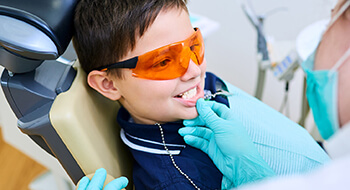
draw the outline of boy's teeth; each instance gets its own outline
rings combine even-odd
[[[197,93],[197,88],[194,88],[190,90],[184,93],[183,93],[181,97],[184,99],[189,99],[194,97]]]

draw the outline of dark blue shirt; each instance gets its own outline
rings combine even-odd
[[[129,148],[134,158],[133,179],[136,190],[140,189],[161,190],[194,189],[194,186],[174,166],[170,157],[166,151],[162,142],[159,126],[155,125],[148,125],[138,124],[130,122],[130,115],[125,108],[121,108],[118,114],[118,122],[122,128],[121,135],[123,141]],[[165,141],[169,150],[172,154],[177,165],[200,189],[221,189],[222,175],[207,155],[201,151],[185,144],[182,137],[178,134],[178,130],[183,127],[182,120],[177,122],[172,122],[161,125],[163,130]],[[223,82],[213,74],[207,72],[206,79],[205,88],[208,93],[214,94],[219,89],[226,90]],[[216,96],[214,100],[228,105],[227,99],[222,96]]]

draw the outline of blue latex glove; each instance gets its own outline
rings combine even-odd
[[[93,177],[90,182],[88,177],[85,176],[80,180],[79,185],[77,190],[120,190],[126,187],[128,183],[128,179],[125,177],[121,177],[114,180],[109,183],[103,188],[103,187],[107,174],[106,170],[102,168],[101,168],[97,170],[96,171]]]
[[[227,189],[239,186],[248,183],[276,175],[275,173],[262,158],[252,141],[245,128],[241,123],[235,120],[232,111],[224,105],[216,102],[199,99],[197,102],[196,107],[199,115],[197,118],[190,120],[186,120],[183,122],[186,127],[180,129],[179,134],[183,136],[186,143],[201,150],[210,156],[217,168],[223,173],[222,189]]]

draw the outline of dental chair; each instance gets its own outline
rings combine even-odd
[[[102,167],[106,169],[108,174],[106,183],[122,175],[132,180],[132,158],[125,145],[121,142],[119,133],[120,129],[116,121],[116,115],[120,106],[118,102],[114,102],[104,97],[89,87],[86,81],[86,74],[80,67],[78,61],[68,62],[59,57],[65,52],[74,32],[73,22],[74,8],[79,0],[1,0],[0,5],[0,64],[5,68],[1,76],[1,85],[7,100],[18,120],[18,128],[29,137],[44,150],[56,158],[75,184],[85,175],[92,176],[95,170]],[[132,181],[130,181],[128,188],[132,190]]]

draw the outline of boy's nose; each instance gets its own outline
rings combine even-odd
[[[181,80],[185,81],[193,79],[198,77],[199,75],[200,77],[201,72],[200,65],[197,65],[194,61],[198,62],[197,61],[197,59],[193,60],[192,59],[191,57],[188,68],[185,74],[180,77]]]

